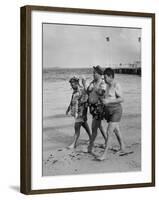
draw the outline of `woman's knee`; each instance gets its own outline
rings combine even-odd
[[[109,123],[108,126],[107,133],[110,134],[116,129],[116,124],[114,123]]]
[[[79,131],[81,126],[81,123],[77,122],[76,122],[74,126],[75,130],[75,131]]]

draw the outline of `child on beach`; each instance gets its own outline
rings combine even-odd
[[[78,78],[74,76],[69,81],[71,86],[73,90],[71,101],[66,112],[66,114],[67,116],[70,111],[71,115],[75,118],[74,130],[75,128],[75,133],[73,143],[67,148],[76,148],[78,137],[79,139],[80,134],[80,130],[81,126],[85,129],[87,134],[88,134],[89,138],[90,141],[91,139],[91,135],[89,127],[87,121],[87,114],[88,102],[87,104],[88,97],[87,93],[86,93],[84,88],[79,84],[79,78]]]

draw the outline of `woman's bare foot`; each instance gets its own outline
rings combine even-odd
[[[67,148],[70,149],[75,149],[76,148],[74,144],[69,145]]]
[[[108,155],[104,154],[101,156],[95,158],[99,161],[103,161],[107,159],[107,156]]]
[[[121,154],[127,153],[126,152],[125,148],[121,148],[117,150],[116,153],[120,155]]]
[[[120,150],[118,153],[119,156],[123,156],[134,153],[133,151]]]

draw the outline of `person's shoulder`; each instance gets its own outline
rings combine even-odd
[[[121,90],[121,86],[119,82],[115,81],[114,84],[114,88],[118,90]]]
[[[78,92],[79,96],[84,95],[86,92],[84,88],[85,87],[80,86],[80,89],[79,87]]]
[[[106,84],[104,80],[102,78],[100,85],[100,87],[105,89],[106,88]]]
[[[76,97],[80,95],[81,93],[79,89],[72,94]]]
[[[120,83],[116,81],[114,81],[114,87],[116,87],[120,86]]]
[[[87,93],[84,87],[81,87],[80,90],[80,94],[83,95],[87,95]]]
[[[80,86],[78,89],[78,92],[81,93],[84,91],[84,87]]]

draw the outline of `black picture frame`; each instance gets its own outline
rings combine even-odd
[[[153,13],[126,12],[121,11],[101,10],[84,9],[72,8],[52,7],[42,6],[25,6],[21,8],[21,64],[21,111],[21,146],[20,159],[21,157],[20,168],[21,177],[20,184],[20,191],[25,194],[32,194],[55,193],[67,192],[86,191],[100,190],[113,189],[130,188],[145,187],[150,187],[155,186],[155,14]],[[152,61],[151,65],[152,69],[152,81],[151,85],[152,91],[152,134],[152,149],[151,178],[151,182],[147,183],[124,184],[114,185],[106,185],[96,186],[82,187],[60,188],[45,189],[37,190],[33,190],[31,186],[31,153],[32,152],[31,145],[31,133],[32,120],[31,112],[32,108],[31,101],[31,88],[32,82],[31,75],[31,44],[32,40],[31,35],[31,27],[32,11],[44,11],[53,12],[74,13],[103,15],[125,16],[136,17],[144,17],[152,19],[152,31],[151,29],[152,37],[152,45],[151,47],[152,51],[151,55],[152,57]]]

